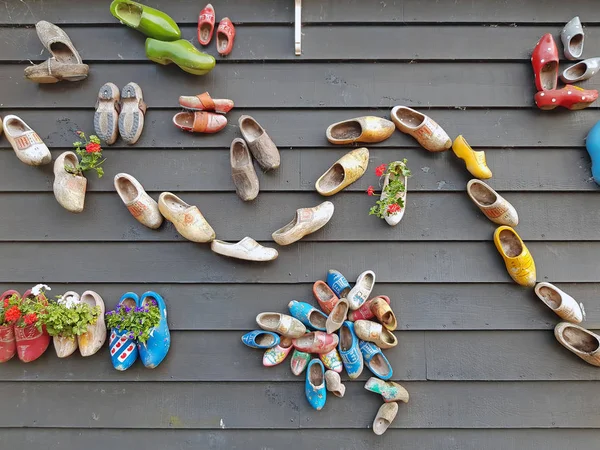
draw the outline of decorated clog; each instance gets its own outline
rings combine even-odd
[[[372,310],[371,306],[375,300],[379,299],[383,299],[389,306],[390,300],[388,296],[378,296],[371,299],[366,302],[358,309],[354,311],[350,311],[348,315],[348,320],[352,321],[361,320],[369,320],[375,317],[375,315]]]
[[[112,82],[107,82],[100,88],[95,108],[94,119],[94,129],[97,136],[103,141],[110,145],[114,144],[118,137],[118,125],[120,106],[120,92],[118,87]]]
[[[536,285],[534,290],[538,298],[541,300],[561,318],[566,321],[574,323],[581,323],[585,317],[585,314],[581,306],[569,295],[550,283],[545,282],[541,282]]]
[[[323,280],[319,280],[313,284],[313,294],[323,312],[330,314],[333,308],[337,303],[339,299],[333,291]]]
[[[213,56],[202,52],[195,47],[187,40],[179,40],[167,42],[151,38],[147,38],[145,44],[145,52],[148,59],[162,65],[167,65],[173,63],[180,67],[184,71],[194,75],[203,75],[208,73],[214,68],[216,61]]]
[[[28,165],[33,166],[44,165],[50,163],[52,158],[49,150],[37,133],[33,130],[21,119],[15,115],[6,115],[3,120],[3,127],[5,135],[19,160]]]
[[[534,287],[536,280],[536,270],[534,261],[532,256],[518,234],[513,228],[506,226],[499,226],[494,233],[494,242],[498,251],[503,257],[507,270],[512,279],[518,284],[529,287]]]
[[[215,11],[213,6],[209,3],[202,9],[199,15],[198,19],[197,34],[198,40],[201,45],[205,46],[209,44],[212,38],[214,29],[215,21]]]
[[[571,85],[567,85],[560,89],[542,91],[535,94],[534,98],[535,102],[539,109],[546,110],[552,110],[559,106],[565,107],[570,110],[580,110],[588,107],[598,99],[598,90],[585,90],[579,87]]]
[[[579,62],[566,68],[560,76],[561,80],[568,84],[587,80],[598,73],[600,70],[600,57],[594,57]]]
[[[280,337],[275,333],[268,331],[258,330],[254,330],[243,335],[241,339],[243,343],[249,347],[259,349],[267,349],[272,348],[276,346],[280,343]]]
[[[390,403],[384,403],[379,409],[374,420],[372,427],[373,432],[377,435],[381,435],[385,433],[395,418],[397,414],[398,410],[398,405],[395,401]]]
[[[364,116],[332,124],[326,129],[326,136],[329,142],[333,144],[341,144],[343,145],[353,143],[376,143],[381,142],[389,138],[393,133],[395,129],[394,123],[382,118],[373,116]]]
[[[374,315],[381,324],[390,331],[394,331],[397,327],[397,320],[395,315],[389,303],[384,298],[380,297],[376,297],[370,301],[371,310]]]
[[[110,335],[109,346],[112,364],[116,370],[123,371],[128,369],[137,360],[139,353],[136,343],[130,331],[112,328]],[[124,305],[132,310],[139,306],[139,297],[134,292],[126,292],[121,298],[117,306]]]
[[[307,333],[300,337],[294,339],[293,342],[294,347],[301,351],[309,353],[315,353],[319,354],[328,353],[338,345],[339,339],[337,335],[333,335],[320,331]]]
[[[80,303],[88,304],[92,308],[99,307],[99,314],[95,322],[87,325],[87,331],[77,337],[80,354],[84,357],[92,356],[100,350],[104,344],[107,338],[105,319],[105,305],[101,296],[96,292],[88,290],[83,293],[80,298]]]
[[[343,397],[346,389],[344,385],[342,384],[340,376],[338,372],[331,370],[327,370],[325,373],[326,386],[327,390],[331,392],[338,397]]]
[[[234,106],[234,102],[229,99],[213,99],[207,91],[201,94],[193,96],[179,96],[179,104],[184,108],[196,111],[213,111],[220,114],[227,114]]]
[[[262,126],[252,117],[247,115],[242,115],[238,120],[239,130],[247,144],[250,151],[262,169],[266,171],[276,169],[280,166],[280,156],[278,148]]]
[[[298,376],[305,370],[308,363],[311,359],[311,353],[302,352],[296,349],[295,349],[292,355],[290,362],[291,370],[294,375]]]
[[[66,337],[58,335],[52,336],[55,351],[58,358],[64,358],[73,354],[78,349],[78,340],[76,336],[70,337]],[[61,300],[65,300],[65,305],[70,308],[74,307],[80,300],[80,295],[73,291],[68,291],[61,296]]]
[[[139,31],[147,36],[163,41],[173,41],[181,38],[181,32],[175,21],[169,16],[163,12],[145,5],[129,0],[114,0],[110,6],[111,14],[123,24]]]
[[[160,211],[164,218],[173,223],[180,235],[191,241],[201,243],[211,242],[215,239],[216,235],[213,229],[196,206],[189,205],[177,196],[169,192],[164,192],[159,196],[158,206]]]
[[[514,227],[518,225],[519,220],[517,212],[515,208],[508,201],[498,194],[495,190],[485,183],[477,179],[471,179],[467,185],[467,192],[470,198],[489,220],[497,224],[510,226]]]
[[[216,41],[217,39],[217,49],[218,53],[222,56],[226,56],[230,54],[233,48],[236,33],[234,25],[228,17],[224,17],[226,18],[221,19],[217,28]]]
[[[331,196],[339,192],[359,179],[365,172],[368,166],[369,158],[369,152],[367,148],[363,147],[351,151],[346,154],[335,163],[319,178],[315,184],[316,191],[325,196]]]
[[[364,363],[367,367],[374,375],[383,380],[389,380],[393,375],[393,370],[391,365],[379,347],[373,343],[359,340],[359,347],[363,356]]]
[[[410,135],[417,140],[422,147],[431,152],[436,152],[448,150],[452,146],[452,141],[448,135],[439,124],[426,115],[415,110],[404,106],[395,106],[391,112],[391,118],[398,129],[402,132]]]
[[[487,165],[484,151],[474,151],[461,134],[453,142],[452,148],[455,155],[465,162],[467,170],[475,177],[481,179],[488,179],[492,177],[492,173]]]
[[[274,347],[267,349],[264,354],[263,359],[263,365],[266,367],[271,367],[279,364],[284,361],[287,356],[293,348],[292,343],[292,338],[285,337],[281,339],[279,344]]]
[[[227,126],[227,118],[222,115],[210,112],[201,111],[193,112],[186,111],[177,113],[173,116],[173,124],[180,129],[185,131],[199,133],[205,133],[209,134],[218,132]]]
[[[367,300],[374,286],[376,277],[374,271],[368,270],[359,275],[355,284],[348,294],[347,297],[349,304],[351,310],[356,310],[362,306]]]
[[[155,229],[159,228],[163,222],[163,217],[159,210],[158,203],[148,195],[143,187],[136,178],[131,175],[124,173],[118,173],[114,178],[114,186],[119,196],[133,217],[148,228]]]
[[[580,58],[583,52],[584,38],[584,32],[579,17],[575,15],[565,26],[561,32],[561,38],[564,48],[564,52],[565,58],[572,60],[576,60]]]
[[[231,172],[237,195],[244,201],[250,201],[255,199],[259,193],[259,181],[256,173],[251,155],[245,141],[239,138],[235,138],[232,142],[230,148],[230,158]]]
[[[311,208],[303,208],[297,209],[295,218],[290,222],[281,228],[272,233],[273,240],[278,244],[283,246],[291,244],[301,239],[305,236],[315,232],[327,224],[331,218],[334,212],[334,206],[332,202],[327,201]]]
[[[399,384],[391,381],[384,381],[375,377],[371,377],[366,383],[364,387],[367,390],[381,395],[386,403],[401,401],[405,403],[409,402],[409,394],[405,388]]]
[[[556,338],[560,344],[579,357],[588,363],[592,365],[600,367],[600,336],[576,324],[566,322],[562,322],[556,325],[554,332]]]
[[[79,162],[77,155],[74,152],[68,151],[61,154],[55,161],[53,170],[55,178],[53,184],[53,193],[58,203],[67,210],[73,213],[80,213],[84,209],[87,180],[84,176],[77,175],[67,172],[67,168],[75,170]]]
[[[312,359],[308,365],[307,370],[305,386],[305,391],[306,397],[310,405],[316,410],[320,410],[324,407],[326,400],[325,375],[325,370],[322,362],[318,359]]]
[[[291,315],[302,322],[307,328],[320,331],[325,331],[326,329],[327,315],[317,309],[308,303],[293,300],[287,305]]]
[[[349,309],[349,304],[347,298],[342,298],[336,304],[331,312],[328,316],[326,320],[326,329],[327,333],[332,333],[338,330],[343,324],[346,320]]]
[[[265,312],[257,315],[256,320],[257,323],[262,329],[278,333],[283,336],[294,338],[303,336],[306,332],[306,328],[303,323],[291,316],[279,313],[269,312]]]
[[[275,260],[278,256],[278,251],[275,249],[263,246],[253,239],[249,237],[246,237],[236,243],[230,243],[220,240],[213,240],[211,243],[211,250],[215,253],[220,254],[225,256],[242,260],[262,262]]]
[[[588,153],[591,159],[591,173],[594,180],[596,184],[600,185],[600,121],[598,121],[589,131],[585,142]]]
[[[343,298],[347,296],[350,291],[350,286],[347,280],[339,271],[333,269],[329,269],[327,275],[327,284],[338,298]]]
[[[146,112],[147,106],[143,99],[143,93],[138,83],[130,82],[123,87],[120,97],[121,101],[121,106],[119,114],[118,125],[119,133],[124,142],[129,145],[135,144],[139,139],[143,130],[144,124],[144,117]]]
[[[363,372],[363,357],[359,347],[359,340],[355,332],[354,325],[352,322],[346,321],[340,329],[339,332],[339,343],[338,350],[344,366],[350,378],[353,379],[357,378]]]
[[[160,312],[160,321],[158,325],[151,330],[149,339],[144,343],[138,342],[139,357],[146,368],[155,368],[163,361],[167,354],[170,347],[171,340],[167,320],[167,312],[166,305],[163,298],[157,293],[152,291],[148,291],[141,296],[140,301],[140,307],[149,306],[156,304]]]
[[[13,322],[0,326],[0,363],[3,363],[13,358],[16,354],[16,345]],[[7,310],[9,300],[13,295],[16,296],[17,300],[20,300],[21,296],[16,290],[7,290],[0,297],[0,302],[2,302],[2,309]]]
[[[43,355],[49,346],[51,339],[44,325],[39,331],[35,323],[24,326],[14,326],[14,330],[16,345],[17,355],[21,362],[28,363],[37,359]],[[48,303],[44,294],[33,296],[31,288],[23,294],[22,300],[29,298],[35,298],[36,301],[43,303]]]
[[[531,61],[533,68],[536,87],[538,91],[554,90],[557,86],[559,63],[558,50],[552,34],[548,33],[540,38],[535,47],[532,54]]]
[[[378,346],[383,349],[388,349],[396,346],[398,343],[396,336],[389,330],[378,323],[367,320],[358,320],[354,322],[354,327],[356,335],[362,340],[375,343]]]
[[[384,211],[384,219],[389,226],[396,226],[401,221],[405,213],[407,205],[406,201],[407,195],[407,189],[408,177],[404,175],[402,182],[404,186],[404,191],[399,191],[395,197],[396,203],[400,208],[399,210],[391,213],[388,211],[389,207]],[[386,189],[390,182],[394,180],[395,174],[387,173],[384,178],[380,199],[381,201],[385,201],[388,197]],[[401,167],[406,167],[403,161],[396,161],[393,163]]]
[[[322,361],[326,368],[336,372],[341,373],[343,369],[343,364],[339,353],[336,348],[335,348],[327,353],[322,353],[318,355],[321,361]]]

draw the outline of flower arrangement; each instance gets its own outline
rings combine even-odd
[[[106,323],[109,328],[114,328],[119,331],[127,331],[129,339],[135,339],[144,344],[149,339],[152,329],[159,325],[161,317],[159,308],[154,300],[150,299],[148,305],[134,308],[121,304],[114,310],[106,312]]]
[[[100,314],[100,307],[92,307],[86,303],[77,302],[73,297],[59,297],[58,299],[49,301],[41,318],[41,322],[45,325],[49,335],[72,339],[86,332],[88,325],[95,323]]]
[[[375,215],[380,218],[385,218],[386,214],[389,215],[400,212],[405,207],[402,193],[406,192],[406,187],[403,181],[405,177],[411,177],[411,172],[406,165],[408,160],[404,159],[401,161],[395,161],[388,164],[389,165],[382,164],[375,169],[375,173],[380,179],[380,185],[382,177],[389,179],[387,184],[384,182],[383,190],[379,200],[377,200],[375,205],[369,210],[369,215]],[[370,196],[375,195],[375,190],[373,186],[369,186],[366,193]]]
[[[77,131],[80,141],[74,142],[73,144],[76,153],[80,159],[76,167],[65,165],[65,170],[70,173],[76,176],[83,176],[83,173],[90,170],[95,170],[99,178],[103,177],[104,172],[101,166],[104,163],[105,159],[102,154],[102,148],[100,144],[100,139],[95,135],[90,135],[88,139],[83,131]]]

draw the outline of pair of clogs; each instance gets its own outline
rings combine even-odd
[[[409,394],[404,387],[397,383],[393,382],[385,381],[375,378],[370,378],[365,385],[365,389],[381,395],[384,401],[383,405],[379,409],[374,420],[372,428],[373,432],[377,435],[381,435],[385,433],[397,415],[398,409],[398,402],[401,401],[405,403],[409,402]]]
[[[197,31],[199,43],[204,46],[208,45],[212,39],[216,16],[214,8],[211,4],[207,4],[200,12],[198,20],[198,27]],[[231,53],[234,44],[235,34],[235,27],[229,18],[225,16],[219,23],[216,36],[217,50],[220,55],[225,56]]]
[[[131,145],[135,144],[139,139],[143,130],[147,106],[143,98],[143,92],[139,85],[133,81],[126,84],[120,92],[118,87],[112,81],[103,85],[99,91],[94,114],[94,127],[96,135],[110,146],[115,143],[119,133],[126,144]]]
[[[225,128],[228,122],[225,114],[231,110],[234,106],[233,101],[228,99],[213,99],[207,91],[203,93],[195,96],[179,96],[179,103],[182,107],[188,109],[189,111],[180,112],[174,115],[173,120],[174,125],[184,131],[202,133],[215,133]]]
[[[579,17],[576,16],[566,24],[561,33],[561,37],[564,47],[564,53],[566,58],[570,60],[576,60],[581,58],[583,50],[585,36],[583,30]],[[564,69],[560,76],[563,81],[568,84],[586,80],[597,74],[600,69],[600,57],[595,57],[580,61]]]

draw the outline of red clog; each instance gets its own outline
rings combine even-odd
[[[559,62],[558,50],[553,37],[549,32],[541,37],[533,51],[531,60],[535,76],[535,82],[537,90],[539,91],[556,89],[557,85]]]
[[[0,326],[0,364],[13,358],[16,353],[16,344],[14,332],[14,327],[12,323]],[[0,297],[0,303],[14,294],[20,298],[20,294],[16,291],[10,290],[3,293]]]
[[[225,56],[229,54],[233,49],[235,34],[235,28],[233,24],[230,19],[226,17],[221,20],[218,26],[217,31],[217,50],[221,56]]]
[[[215,11],[212,5],[210,3],[205,6],[205,8],[199,13],[197,34],[199,43],[205,46],[209,44],[212,38],[215,22]]]
[[[579,110],[589,107],[598,97],[598,90],[586,90],[576,86],[571,85],[567,85],[560,89],[542,91],[535,94],[534,99],[537,106],[543,110],[550,110],[555,108],[561,106],[571,110]]]
[[[366,302],[358,309],[354,311],[350,311],[348,315],[348,320],[352,321],[361,320],[369,320],[376,316],[374,314],[371,310],[371,305],[376,298],[381,298],[385,300],[389,306],[390,300],[388,296],[379,296],[371,299]]]
[[[31,324],[23,327],[14,326],[14,331],[18,358],[23,362],[27,363],[38,359],[48,348],[50,341],[50,337],[45,327],[43,327],[41,331],[36,328],[35,324]],[[40,302],[47,303],[47,299],[42,293],[36,298]],[[31,294],[31,290],[29,290],[24,293],[23,298],[27,298]]]
[[[225,116],[209,112],[199,111],[201,112],[181,112],[176,114],[173,118],[174,125],[183,130],[188,132],[211,133],[215,133],[223,129],[227,124],[227,120]]]
[[[323,281],[319,280],[313,284],[313,294],[320,306],[323,312],[330,314],[334,307],[339,301],[339,299],[327,284]]]
[[[229,99],[213,99],[207,91],[201,94],[193,96],[179,96],[179,105],[187,109],[201,111],[214,111],[221,114],[225,114],[234,108],[234,102]]]

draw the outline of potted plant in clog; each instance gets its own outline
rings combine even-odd
[[[16,353],[16,344],[14,332],[14,323],[20,318],[21,314],[19,307],[20,299],[20,294],[16,291],[11,290],[4,292],[0,298],[0,364],[13,358]]]
[[[47,285],[39,284],[24,293],[23,297],[19,303],[19,308],[20,316],[15,322],[14,328],[17,354],[21,361],[27,363],[38,359],[48,348],[50,341],[50,337],[43,323],[38,318],[43,314],[47,305],[48,301],[45,295],[45,290],[51,290]]]
[[[138,309],[140,314],[144,314],[147,311],[159,309],[159,322],[151,328],[144,330],[138,334],[138,347],[140,358],[145,367],[150,368],[155,368],[163,361],[167,354],[170,347],[170,333],[167,322],[167,313],[165,301],[157,292],[149,291],[142,295]]]
[[[368,215],[375,215],[380,218],[382,218],[391,226],[397,225],[404,216],[407,192],[407,179],[411,176],[411,172],[406,165],[407,159],[400,161],[395,161],[388,164],[389,165],[382,164],[375,169],[376,174],[379,178],[384,177],[382,190],[380,198],[370,210]],[[372,197],[375,193],[373,186],[369,186],[366,193]]]

